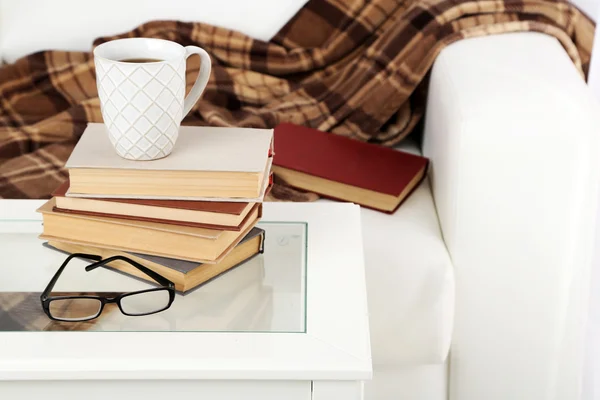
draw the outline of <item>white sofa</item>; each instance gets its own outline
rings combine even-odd
[[[432,71],[423,144],[409,141],[399,148],[424,154],[431,159],[431,175],[393,216],[363,209],[363,221],[374,368],[374,378],[364,386],[366,399],[455,400],[579,400],[583,374],[583,348],[588,306],[600,165],[600,106],[555,38],[536,33],[518,33],[465,40],[451,45],[440,54]],[[164,1],[106,0],[90,14],[87,3],[75,0],[31,0],[20,2],[0,0],[0,54],[7,62],[33,51],[51,48],[89,50],[93,37],[122,32],[150,19],[199,20],[237,29],[257,38],[269,39],[306,0],[219,1],[213,2],[177,1],[164,10]],[[41,34],[32,36],[32,25]]]

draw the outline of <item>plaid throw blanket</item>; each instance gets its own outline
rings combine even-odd
[[[268,42],[254,40],[240,33],[200,23],[184,23],[169,21],[150,22],[122,35],[97,39],[94,45],[119,37],[156,37],[201,46],[211,54],[213,65],[212,76],[204,95],[183,123],[189,125],[272,127],[283,121],[306,125],[320,130],[387,145],[395,144],[411,132],[423,115],[428,71],[438,53],[447,45],[463,38],[519,31],[539,31],[558,38],[583,77],[587,75],[594,30],[593,23],[565,0],[311,0]],[[102,122],[91,52],[46,51],[30,55],[0,69],[0,198],[46,198],[68,176],[63,166],[88,121]],[[272,192],[274,197],[287,199],[305,195],[277,185]],[[190,88],[198,71],[198,61],[193,57],[189,60],[187,82]]]

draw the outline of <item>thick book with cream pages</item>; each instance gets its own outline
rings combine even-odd
[[[118,155],[110,142],[104,124],[89,123],[65,165],[69,173],[70,185],[67,197],[85,197],[194,200],[254,202],[262,201],[270,181],[273,147],[273,131],[269,129],[187,126],[181,126],[173,152],[165,158],[149,161],[136,161],[124,159]]]
[[[63,242],[47,242],[47,245],[70,254],[78,253],[98,255],[104,258],[121,255],[134,260],[174,282],[176,290],[185,293],[232,269],[263,251],[265,230],[254,227],[224,259],[215,264],[207,264],[144,254],[107,249],[92,246],[75,244]],[[153,282],[151,278],[128,263],[119,260],[111,263],[107,266],[124,273]]]

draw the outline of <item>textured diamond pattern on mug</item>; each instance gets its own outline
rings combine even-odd
[[[97,59],[96,64],[99,79],[98,90],[102,105],[102,115],[108,131],[110,139],[121,157],[145,160],[166,156],[171,152],[178,135],[178,122],[182,119],[184,92],[185,94],[185,59],[178,66],[171,63],[144,64],[126,63],[112,63]]]

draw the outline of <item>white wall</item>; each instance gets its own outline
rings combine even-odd
[[[600,99],[600,29],[597,29],[592,57],[589,78],[589,84],[596,96]],[[600,15],[600,0],[571,0],[571,2],[578,6],[583,11],[597,22]]]
[[[594,49],[592,55],[589,78],[589,84],[598,99],[600,99],[600,28],[597,28],[594,43]],[[597,22],[600,15],[600,0],[577,0],[578,2],[582,2],[587,3],[586,6],[592,8],[596,9],[595,13],[589,13]],[[583,10],[583,3],[581,6]]]
[[[600,29],[597,29],[594,44],[594,49],[592,53],[592,58],[588,83],[599,100],[600,98]],[[574,4],[580,8],[584,12],[595,21],[598,21],[600,14],[600,0],[569,0]]]
[[[582,10],[588,14],[589,16],[595,20],[597,20],[600,10],[598,6],[600,2],[597,0],[571,0],[572,3],[576,5]]]
[[[593,267],[591,287],[590,318],[587,328],[585,370],[583,384],[582,400],[597,400],[600,396],[600,344],[598,340],[600,333],[600,218],[599,214],[597,225],[597,244],[596,255]],[[589,78],[589,85],[596,96],[600,101],[600,27],[596,31]],[[600,0],[571,0],[597,22],[600,15]]]

